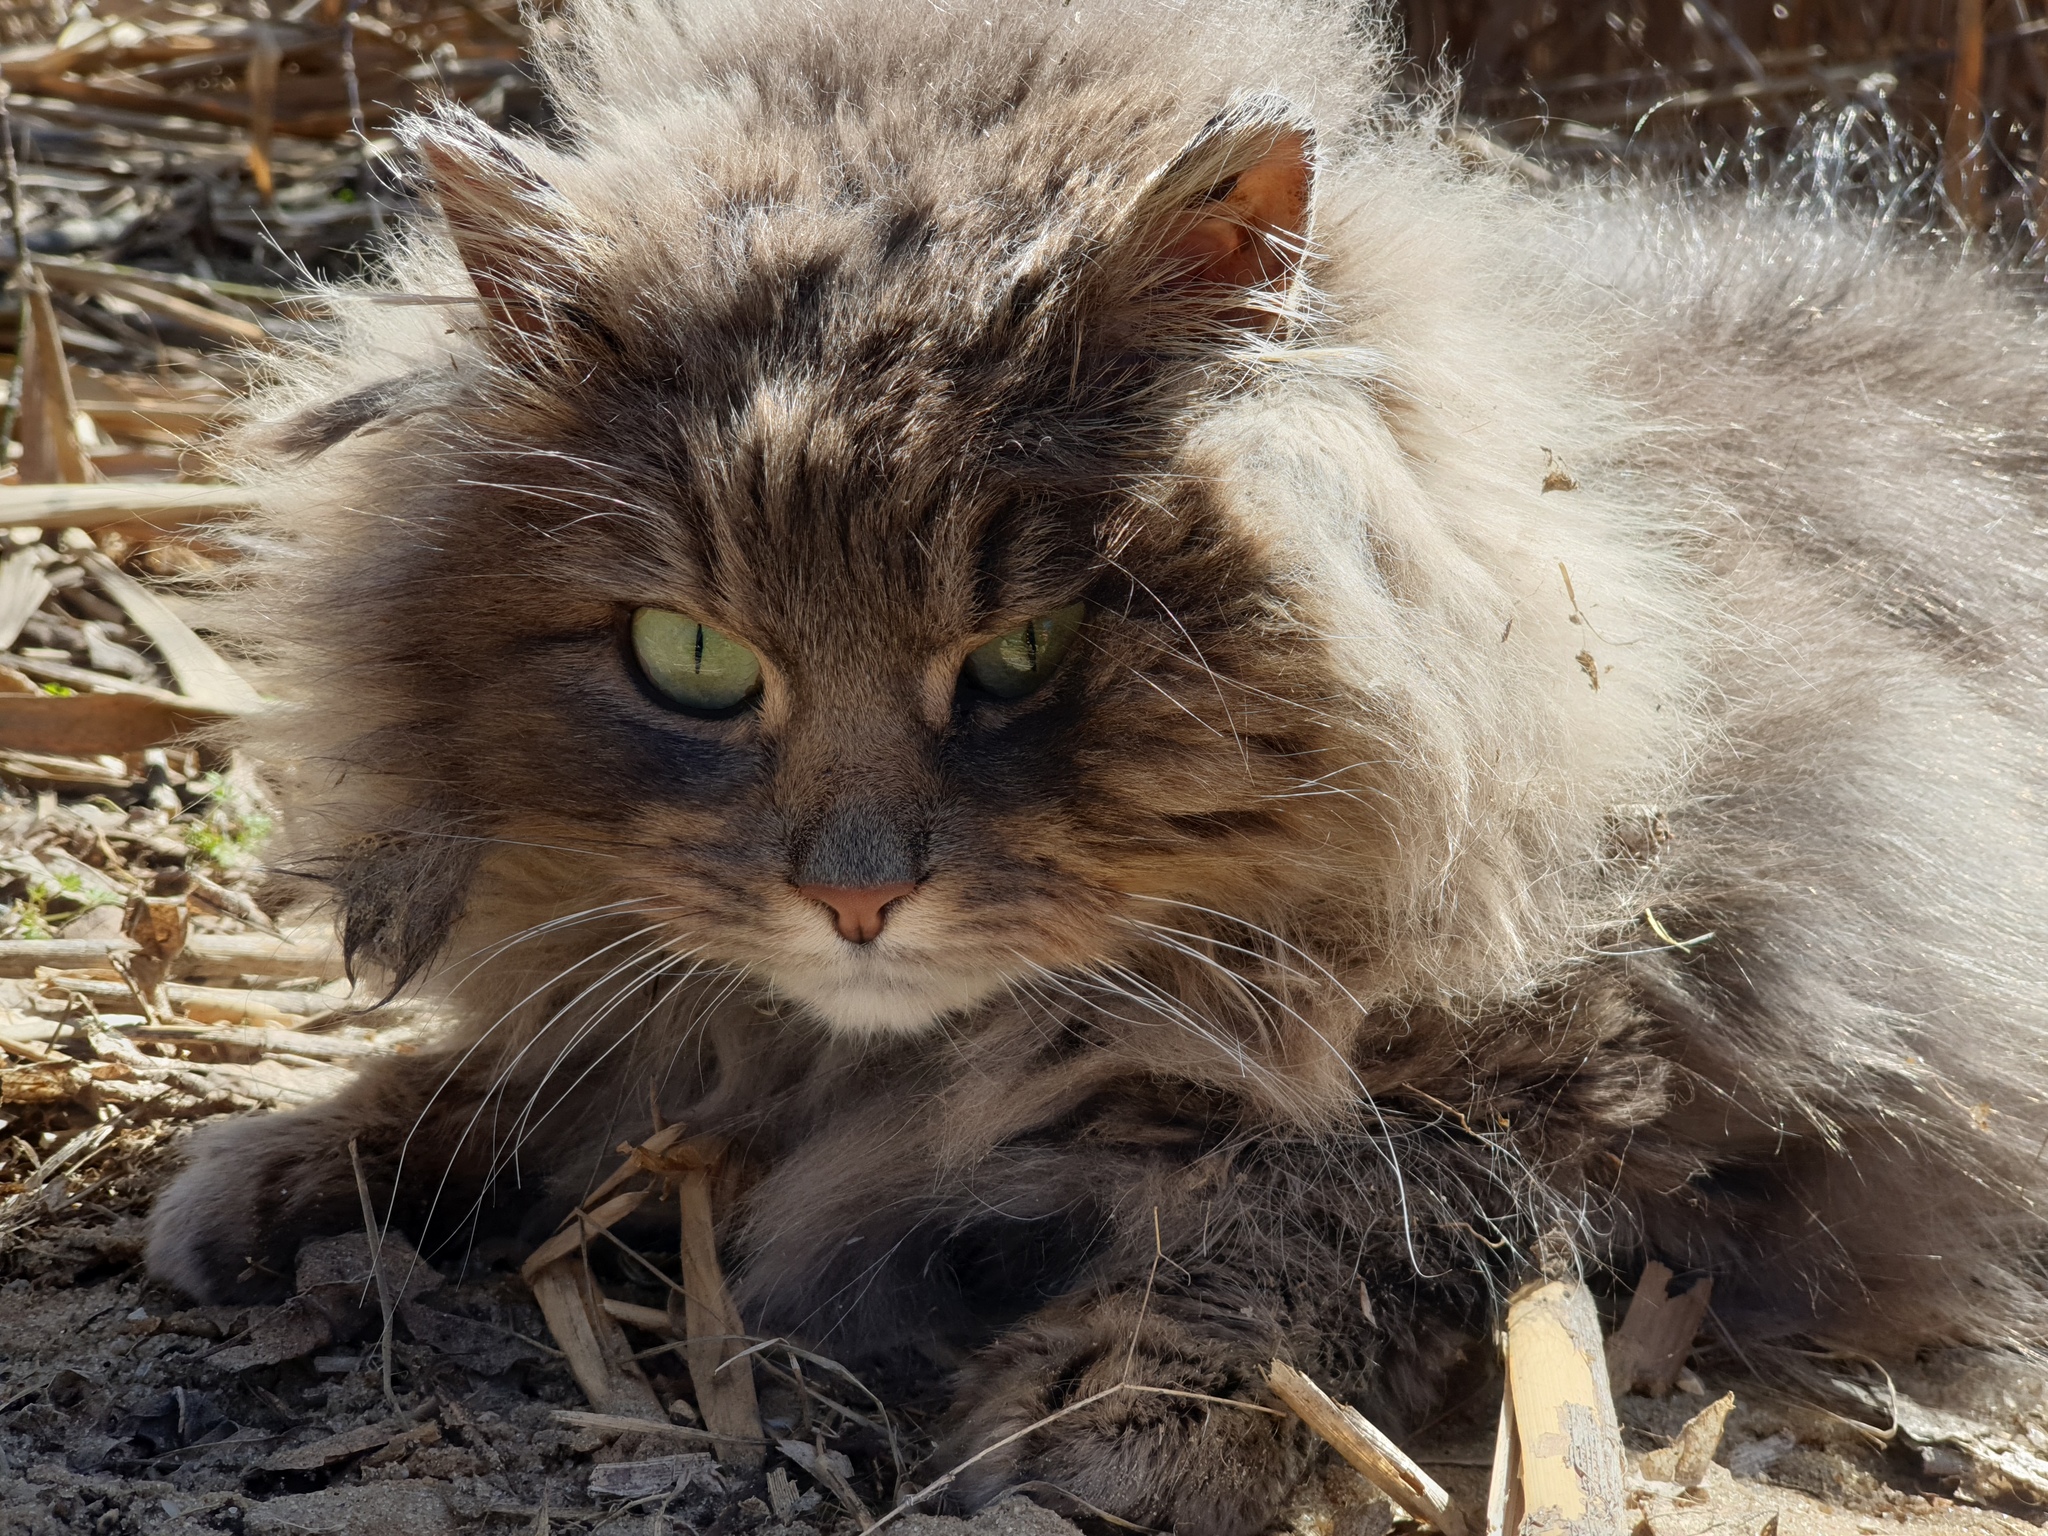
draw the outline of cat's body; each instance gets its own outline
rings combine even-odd
[[[575,146],[511,152],[451,117],[421,130],[469,277],[437,246],[400,264],[415,290],[483,295],[469,306],[358,307],[350,342],[279,394],[274,435],[307,461],[267,479],[279,550],[246,606],[298,680],[270,748],[306,763],[300,860],[326,859],[357,951],[441,990],[467,1021],[435,1052],[375,1067],[332,1104],[216,1132],[155,1216],[156,1271],[210,1298],[272,1288],[300,1238],[360,1222],[348,1138],[414,1238],[459,1241],[476,1223],[544,1232],[659,1105],[666,1117],[732,1140],[752,1179],[725,1234],[747,1321],[858,1360],[962,1357],[949,1450],[970,1452],[1120,1377],[1254,1401],[1275,1354],[1400,1418],[1560,1223],[1592,1264],[1653,1258],[1710,1271],[1731,1327],[1884,1346],[2041,1338],[2048,906],[2043,899],[2045,337],[1998,281],[1802,215],[1635,196],[1548,207],[1461,171],[1421,129],[1371,107],[1372,49],[1323,13],[1115,4],[697,8],[686,40],[650,1],[585,7],[552,58]],[[974,1467],[970,1497],[1035,1478],[1144,1524],[1236,1536],[1269,1518],[1309,1459],[1304,1437],[1265,1415],[1129,1394],[1065,1417]],[[761,691],[733,709],[678,711],[623,626],[649,609],[692,616],[758,656]],[[1012,699],[968,686],[978,646],[1080,599],[1087,618],[1038,691]],[[1290,224],[1318,141],[1313,230]],[[844,892],[898,893],[857,921]]]

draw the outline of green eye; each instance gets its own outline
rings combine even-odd
[[[966,673],[976,685],[1002,699],[1022,698],[1042,686],[1056,668],[1082,623],[1087,606],[1078,602],[1032,620],[1020,628],[1003,635],[972,652],[965,662]]]
[[[633,615],[632,636],[636,657],[646,677],[658,689],[683,708],[719,712],[741,704],[758,689],[761,667],[755,654],[725,635],[688,616],[665,610],[641,607]]]

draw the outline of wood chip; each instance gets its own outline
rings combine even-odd
[[[1644,1478],[1696,1488],[1703,1484],[1721,1443],[1727,1421],[1737,1402],[1731,1392],[1712,1403],[1688,1420],[1668,1446],[1645,1454],[1641,1459],[1640,1469]]]
[[[1476,1536],[1471,1520],[1451,1496],[1383,1433],[1354,1408],[1331,1399],[1311,1378],[1276,1358],[1268,1367],[1267,1386],[1313,1431],[1334,1449],[1358,1472],[1413,1518],[1450,1536]]]
[[[873,1516],[850,1484],[851,1463],[843,1454],[823,1448],[822,1435],[815,1445],[789,1439],[777,1440],[776,1446],[786,1457],[805,1471],[841,1505],[865,1529],[873,1523]]]
[[[442,1436],[440,1425],[431,1421],[416,1426],[393,1438],[382,1447],[365,1457],[361,1465],[366,1468],[380,1467],[401,1460],[415,1449],[440,1443]]]
[[[311,1471],[339,1464],[358,1456],[381,1450],[395,1442],[430,1443],[439,1438],[438,1425],[415,1425],[401,1419],[341,1432],[307,1444],[277,1452],[260,1463],[264,1471],[276,1472]],[[431,1430],[434,1440],[420,1439]]]
[[[645,1499],[680,1491],[700,1483],[716,1492],[724,1492],[724,1485],[717,1474],[713,1457],[705,1452],[693,1452],[627,1462],[603,1464],[591,1467],[587,1486],[591,1495],[628,1500]]]

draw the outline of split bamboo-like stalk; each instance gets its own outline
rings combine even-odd
[[[726,1439],[731,1449],[721,1448],[720,1458],[747,1467],[759,1467],[765,1455],[751,1359],[738,1359],[747,1349],[744,1324],[726,1286],[718,1258],[710,1182],[712,1162],[701,1160],[678,1175],[681,1228],[680,1251],[684,1294],[684,1354],[695,1390],[700,1415],[707,1430]]]
[[[581,1254],[571,1253],[542,1267],[529,1278],[533,1293],[579,1387],[596,1412],[615,1418],[666,1423],[666,1415],[632,1355],[619,1324],[594,1303],[595,1288]]]
[[[1518,1466],[1519,1449],[1516,1438],[1511,1396],[1504,1389],[1498,1422],[1495,1447],[1489,1480],[1486,1514],[1486,1536],[1514,1536],[1519,1530],[1523,1514]]]
[[[1269,1367],[1267,1381],[1272,1391],[1315,1433],[1340,1453],[1346,1462],[1406,1512],[1448,1536],[1478,1536],[1464,1510],[1428,1474],[1357,1410],[1330,1398],[1312,1378],[1277,1359]]]
[[[21,400],[15,427],[23,450],[17,468],[21,482],[84,484],[96,478],[77,437],[77,412],[57,316],[47,288],[31,263],[23,262],[21,285]]]
[[[144,524],[155,530],[166,530],[246,512],[256,503],[254,493],[233,487],[147,483],[103,484],[88,485],[0,485],[0,528],[29,526],[47,528],[96,528],[127,523]]]
[[[545,1270],[568,1255],[579,1252],[590,1238],[606,1230],[635,1211],[646,1198],[646,1191],[633,1191],[605,1201],[592,1209],[577,1208],[561,1228],[531,1253],[522,1266],[521,1275],[530,1285]]]
[[[1590,1292],[1576,1280],[1550,1279],[1526,1287],[1510,1300],[1507,1319],[1507,1386],[1512,1409],[1522,1517],[1514,1536],[1622,1536],[1633,1525],[1627,1513],[1620,1437],[1608,1380],[1598,1318]]]

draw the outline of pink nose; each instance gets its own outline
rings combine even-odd
[[[879,936],[884,926],[884,911],[890,903],[916,890],[915,883],[900,882],[891,884],[854,888],[814,884],[795,887],[799,895],[826,905],[835,913],[837,932],[850,943],[865,944]]]

